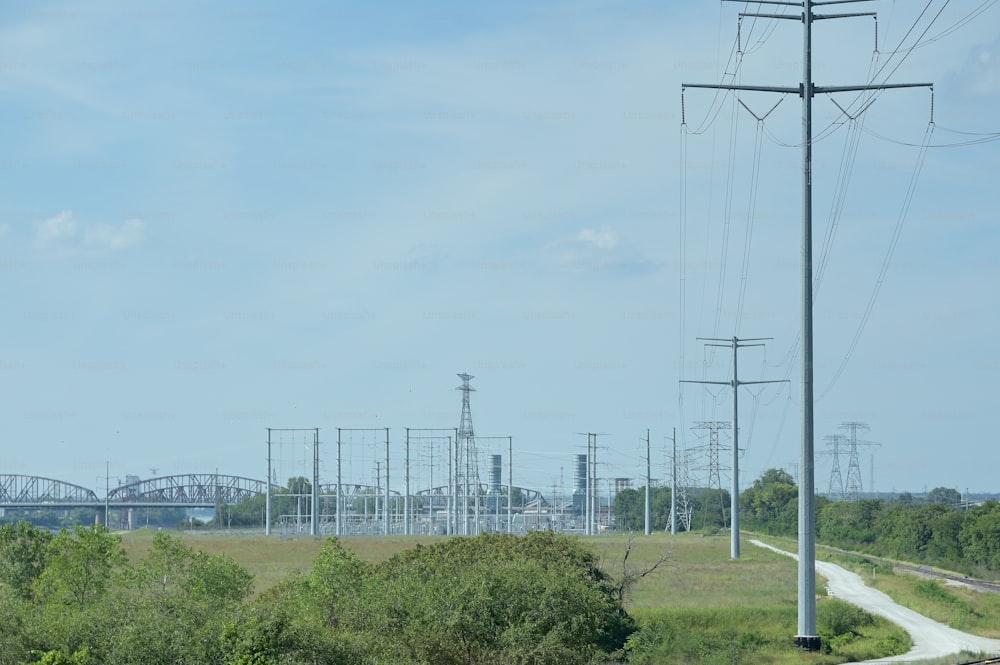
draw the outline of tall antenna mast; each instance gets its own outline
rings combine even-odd
[[[875,16],[873,12],[818,15],[813,13],[813,7],[863,2],[868,0],[827,0],[819,1],[750,0],[759,5],[802,7],[801,15],[750,13],[740,15],[763,18],[800,20],[803,25],[803,80],[794,87],[729,85],[725,84],[682,84],[682,94],[685,87],[798,94],[802,100],[802,204],[801,293],[802,393],[801,461],[799,493],[798,536],[798,631],[794,639],[796,645],[810,651],[820,650],[820,639],[816,627],[815,568],[815,505],[813,345],[812,190],[812,99],[815,94],[883,90],[892,88],[933,87],[932,83],[896,84],[872,84],[822,87],[812,84],[812,25],[815,20],[867,16]],[[732,2],[744,2],[748,0],[722,0]]]

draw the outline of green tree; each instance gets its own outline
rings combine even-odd
[[[703,488],[694,492],[689,493],[689,499],[693,504],[693,509],[695,517],[692,524],[693,529],[696,525],[701,528],[724,528],[730,524],[730,494],[727,490]]]
[[[615,496],[613,507],[616,528],[623,531],[637,531],[645,529],[645,486],[637,489],[628,488],[620,491]],[[671,503],[671,489],[667,487],[653,487],[650,496],[651,528],[655,530],[664,530],[669,522]]]
[[[216,508],[211,525],[219,528],[240,527],[262,527],[265,519],[266,509],[266,496],[264,493],[248,498],[236,504],[219,504]]]
[[[953,507],[939,506],[928,507],[926,518],[931,526],[932,534],[926,548],[927,560],[937,562],[943,565],[957,569],[964,565],[960,537],[963,521],[963,513]]]
[[[175,663],[205,663],[220,662],[223,650],[221,639],[225,626],[234,620],[251,590],[252,576],[227,556],[197,552],[169,532],[158,532],[154,538],[151,550],[133,569],[126,589],[120,589],[119,605],[127,608],[128,620],[117,627],[101,646],[105,649],[104,662],[132,665],[169,665]]]
[[[30,522],[19,521],[14,524],[0,525],[0,585],[6,585],[18,596],[23,599],[30,598],[33,583],[44,570],[49,544],[53,537],[48,531],[35,527]]]
[[[955,489],[943,487],[938,487],[931,490],[927,496],[927,502],[933,504],[943,504],[953,506],[957,506],[961,501],[961,494]]]
[[[908,508],[899,504],[888,504],[879,517],[876,527],[879,537],[877,541],[879,553],[888,555],[894,558],[915,561],[922,560],[928,543],[933,533],[930,525],[921,515],[922,509]]]
[[[127,561],[125,553],[121,548],[121,536],[112,533],[101,525],[88,527],[76,526],[71,531],[65,530],[53,538],[49,544],[45,568],[37,578],[37,587],[41,596],[49,602],[75,605],[81,609],[100,598],[108,589],[116,575],[122,572]]]
[[[344,548],[336,538],[330,538],[316,558],[309,575],[293,575],[274,587],[252,605],[243,607],[238,617],[225,626],[222,640],[225,663],[236,665],[265,665],[280,663],[284,665],[350,664],[374,662],[373,640],[365,637],[371,612],[358,601],[362,592],[369,582],[372,566]]]
[[[989,501],[980,506],[978,506],[967,513],[961,529],[960,540],[964,556],[973,564],[985,567],[991,570],[1000,570],[1000,503],[993,501]]]
[[[778,469],[769,469],[749,488],[744,491],[739,499],[745,527],[779,535],[794,535],[797,530],[797,506],[798,490],[791,476],[785,471]]]
[[[875,542],[878,535],[875,527],[877,519],[883,507],[882,502],[877,500],[863,500],[852,502],[828,502],[821,505],[817,501],[816,520],[817,537],[825,543],[850,548],[863,548]]]
[[[615,495],[613,507],[616,528],[625,531],[644,529],[644,495],[639,489],[627,488],[620,491]]]

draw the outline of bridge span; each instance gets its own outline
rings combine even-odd
[[[172,475],[142,480],[118,486],[110,490],[105,498],[99,497],[92,489],[46,477],[14,474],[0,474],[0,508],[37,509],[43,508],[68,509],[87,507],[102,508],[174,507],[191,508],[211,508],[221,503],[234,504],[266,492],[266,481],[214,473]]]

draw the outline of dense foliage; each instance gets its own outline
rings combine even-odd
[[[816,533],[818,541],[827,545],[900,560],[937,566],[965,573],[992,576],[1000,575],[1000,502],[990,501],[963,511],[959,506],[961,496],[954,490],[936,487],[922,501],[903,493],[896,502],[868,499],[850,502],[833,502],[821,497],[816,500]],[[786,472],[772,469],[767,472],[740,496],[742,523],[746,529],[774,535],[796,536],[797,531],[798,489]]]
[[[251,594],[252,576],[226,556],[197,553],[166,532],[157,533],[150,554],[134,565],[127,560],[119,536],[100,526],[65,530],[54,536],[26,523],[0,526],[0,610],[5,628],[0,639],[0,663],[73,663],[80,665],[95,663],[161,664],[221,662],[222,651],[220,639],[226,618]]]
[[[248,665],[340,663],[395,664],[604,664],[618,659],[635,625],[620,603],[622,585],[603,572],[595,555],[576,539],[551,533],[535,533],[522,537],[494,535],[449,540],[407,551],[377,565],[367,564],[330,538],[307,575],[294,574],[259,598],[251,599],[252,575],[228,557],[196,552],[168,532],[157,532],[147,555],[131,563],[121,547],[121,537],[100,526],[61,531],[57,536],[26,523],[0,526],[0,663],[139,664],[211,663]]]
[[[434,545],[409,550],[375,566],[360,561],[334,538],[328,542],[309,575],[287,580],[246,610],[246,616],[231,625],[225,637],[232,663],[403,663],[443,665],[473,663],[561,665],[609,662],[624,645],[635,626],[616,598],[614,582],[600,569],[595,556],[571,538],[550,533],[534,533],[526,536],[488,535],[464,539],[450,539]],[[280,662],[272,646],[283,645]]]

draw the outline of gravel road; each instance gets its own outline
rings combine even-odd
[[[889,596],[866,585],[860,576],[832,563],[816,561],[816,572],[826,579],[828,592],[831,596],[842,599],[875,614],[885,617],[908,632],[913,640],[915,646],[907,654],[866,662],[873,663],[896,662],[908,662],[941,657],[959,653],[964,650],[976,653],[982,652],[1000,656],[1000,639],[989,639],[961,632],[923,616],[894,602]],[[797,555],[779,549],[756,540],[750,540],[754,544],[797,559]]]

